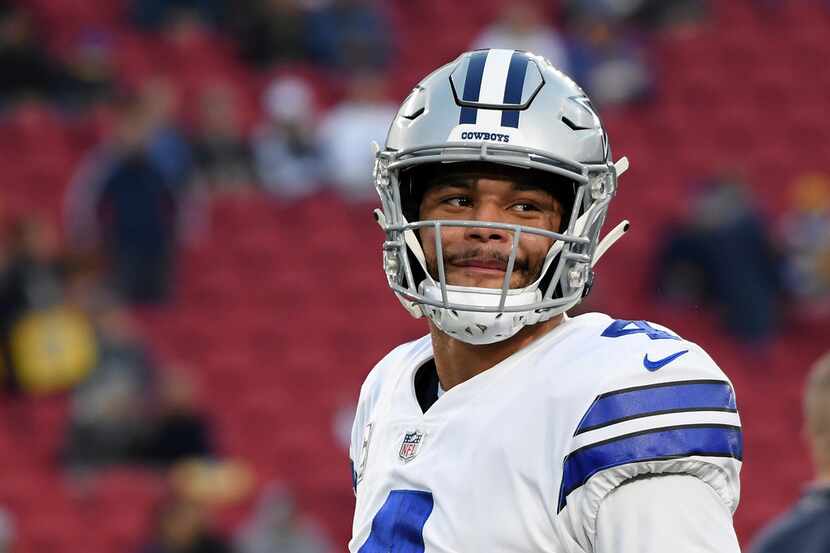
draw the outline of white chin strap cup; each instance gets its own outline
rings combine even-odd
[[[536,323],[540,317],[531,310],[515,312],[497,313],[501,297],[501,289],[466,287],[447,285],[447,301],[452,304],[491,308],[493,312],[458,311],[451,309],[424,304],[421,309],[441,331],[461,341],[475,345],[489,344],[501,341],[513,336],[526,325]],[[530,306],[542,300],[541,290],[514,290],[509,292],[505,299],[505,306],[510,307]],[[441,286],[426,280],[419,285],[419,292],[428,299],[437,302],[442,301]]]

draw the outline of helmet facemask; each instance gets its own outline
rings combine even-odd
[[[438,328],[453,337],[471,344],[486,344],[508,339],[525,326],[548,320],[570,309],[582,299],[592,279],[592,267],[597,249],[600,229],[616,187],[617,172],[613,164],[581,164],[555,158],[547,153],[515,146],[497,146],[492,144],[446,143],[439,146],[378,153],[374,180],[384,208],[378,214],[379,222],[386,233],[384,245],[384,267],[390,287],[413,316],[427,315]],[[433,171],[452,170],[453,162],[470,162],[547,173],[553,194],[566,209],[562,219],[565,225],[556,231],[514,224],[465,220],[415,220],[418,183],[413,184],[411,176],[421,167]],[[501,288],[482,288],[447,284],[441,229],[455,227],[498,229],[511,235],[512,244]],[[538,235],[553,241],[534,280],[520,288],[510,288],[522,235]],[[419,234],[425,228],[433,229],[436,271],[430,274]],[[556,187],[568,187],[566,200],[562,202],[564,188],[557,191]]]

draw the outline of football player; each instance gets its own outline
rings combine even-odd
[[[738,504],[742,438],[733,389],[728,379],[703,349],[661,326],[643,321],[615,320],[603,314],[566,315],[590,290],[595,262],[627,228],[625,220],[601,240],[600,231],[627,160],[613,162],[606,132],[584,91],[544,59],[522,51],[490,49],[468,52],[426,77],[403,103],[377,156],[374,175],[382,206],[375,214],[385,233],[382,264],[390,287],[411,315],[428,319],[429,335],[395,349],[375,366],[362,387],[350,448],[356,503],[350,552],[449,553],[490,552],[611,553],[738,552],[731,516]]]

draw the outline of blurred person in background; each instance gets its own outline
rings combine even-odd
[[[206,187],[212,190],[231,190],[249,186],[254,182],[253,156],[250,145],[243,136],[239,119],[238,98],[235,90],[227,83],[218,83],[205,89],[200,98],[200,108],[198,125],[193,142],[196,165],[196,177],[200,187]]]
[[[355,73],[350,79],[347,97],[325,114],[321,122],[319,134],[327,180],[344,198],[355,201],[364,201],[373,198],[375,194],[372,178],[374,152],[371,146],[372,142],[381,143],[396,112],[396,106],[387,100],[384,79],[378,72]]]
[[[805,492],[797,504],[761,532],[750,549],[750,553],[825,553],[830,550],[830,472],[830,352],[827,352],[814,366],[808,377],[804,397],[805,436],[811,450],[815,471],[815,479]]]
[[[348,71],[363,70],[378,70],[388,66],[392,45],[389,31],[390,25],[381,8],[381,4],[375,0],[326,0],[315,5],[309,13],[307,38],[312,61],[329,68]]]
[[[787,270],[787,284],[801,309],[818,312],[827,312],[830,308],[830,177],[824,174],[808,174],[797,178],[792,187],[790,207],[783,217],[781,227],[781,234],[788,257]]]
[[[157,403],[148,426],[148,432],[139,454],[141,462],[160,467],[169,467],[179,462],[195,458],[210,458],[214,456],[213,435],[212,424],[198,404],[198,388],[196,382],[182,371],[169,368],[160,375]]]
[[[233,551],[228,541],[212,529],[211,512],[208,506],[192,500],[174,496],[165,501],[159,508],[156,516],[152,533],[145,544],[138,549],[138,553],[229,553]]]
[[[573,31],[569,36],[570,58],[574,80],[586,89],[595,104],[602,106],[630,103],[646,100],[651,96],[654,78],[645,48],[639,39],[618,22],[594,16],[587,16],[574,20],[571,24]]]
[[[707,0],[673,0],[669,2],[661,0],[566,0],[563,4],[566,20],[574,20],[586,18],[595,18],[627,24],[634,24],[647,31],[659,30],[665,28],[673,29],[694,26],[706,17]]]
[[[78,252],[99,252],[106,261],[114,287],[127,301],[138,304],[164,302],[171,294],[177,235],[178,195],[163,169],[150,150],[157,127],[157,106],[139,96],[128,96],[121,99],[118,108],[118,119],[114,136],[106,145],[90,153],[70,185],[66,207],[68,232]]]
[[[232,26],[234,35],[241,57],[258,68],[266,68],[277,65],[308,61],[310,55],[307,39],[307,13],[300,0],[244,0],[235,3]]]
[[[264,488],[253,515],[239,530],[235,539],[236,553],[327,553],[332,548],[318,527],[300,518],[294,499],[288,490],[279,484],[271,483]]]
[[[134,324],[125,308],[113,298],[107,298],[98,292],[97,297],[87,298],[97,332],[97,364],[86,379],[73,391],[67,431],[62,457],[66,466],[76,473],[120,463],[135,462],[151,420],[154,384],[158,370],[149,352],[139,336]]]
[[[62,455],[65,466],[77,474],[117,464],[144,464],[161,468],[166,468],[186,459],[211,457],[213,453],[211,427],[197,407],[194,384],[182,374],[167,368],[163,370],[157,364],[125,307],[99,290],[88,300],[97,332],[97,364],[86,379],[73,391],[70,415]]]
[[[16,536],[14,522],[10,514],[0,506],[0,553],[14,553],[15,549],[14,545]]]
[[[158,30],[175,19],[184,12],[188,12],[200,20],[203,24],[219,26],[223,23],[225,14],[225,0],[131,0],[130,5],[131,18],[138,26],[146,30]]]
[[[263,109],[267,118],[255,131],[252,139],[257,175],[263,187],[283,199],[295,199],[309,195],[319,189],[322,178],[322,155],[317,139],[316,115],[314,93],[310,85],[299,77],[288,76],[275,79],[263,94]]]
[[[165,77],[157,77],[147,81],[140,89],[140,102],[149,127],[149,135],[147,139],[146,150],[152,162],[158,167],[171,190],[179,197],[183,197],[190,183],[194,167],[193,154],[187,135],[176,118],[179,108],[179,93],[172,80]]]
[[[0,108],[4,108],[17,101],[32,97],[48,100],[58,100],[64,91],[66,78],[66,73],[63,67],[50,56],[36,32],[30,16],[24,9],[7,0],[1,0],[0,5],[0,72],[4,76],[0,81]]]
[[[18,391],[25,376],[20,373],[27,370],[26,364],[30,357],[26,339],[33,319],[29,318],[34,312],[45,312],[60,305],[64,299],[64,280],[68,262],[61,253],[56,231],[46,220],[37,216],[31,218],[18,220],[12,225],[4,267],[0,268],[0,350],[5,371],[5,387],[10,390]]]
[[[91,30],[82,33],[73,46],[67,65],[68,77],[65,105],[72,110],[85,110],[97,103],[113,101],[117,91],[117,78],[112,38],[107,32]]]
[[[781,276],[778,272],[779,256],[772,244],[767,226],[750,201],[740,180],[731,175],[721,175],[713,178],[693,202],[689,220],[668,232],[666,240],[659,249],[657,268],[658,291],[669,300],[688,302],[710,302],[716,306],[728,331],[738,339],[751,344],[759,344],[772,337],[776,331],[780,313],[780,299],[784,290]]]
[[[495,48],[519,49],[533,52],[546,58],[555,66],[564,72],[568,71],[570,67],[566,47],[556,30],[545,22],[537,4],[528,0],[506,3],[499,17],[495,22],[484,28],[473,42],[472,49]]]

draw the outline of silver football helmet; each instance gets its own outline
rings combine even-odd
[[[487,344],[507,339],[527,325],[545,321],[575,306],[587,293],[593,281],[593,267],[602,254],[629,228],[625,220],[600,243],[599,236],[611,199],[616,193],[618,176],[628,167],[625,157],[613,164],[607,134],[587,96],[573,81],[541,57],[519,50],[490,49],[468,52],[430,74],[413,89],[393,121],[384,148],[378,151],[373,174],[382,205],[375,215],[386,236],[383,246],[383,265],[389,285],[406,309],[416,318],[426,314],[443,332],[470,344]],[[566,227],[557,232],[528,226],[469,220],[412,220],[411,191],[413,169],[431,164],[454,164],[467,162],[494,164],[552,173],[572,183],[573,205]],[[501,288],[483,288],[453,285],[446,282],[440,229],[450,227],[478,227],[502,229],[512,234],[512,248]],[[523,234],[541,235],[554,240],[536,280],[523,288],[509,288],[520,239]],[[417,231],[426,227],[434,227],[437,274],[430,274]]]

